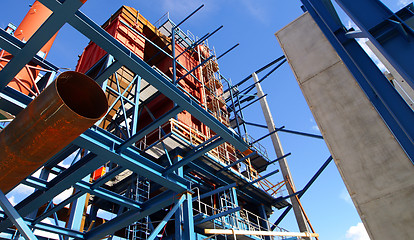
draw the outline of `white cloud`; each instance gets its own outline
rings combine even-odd
[[[241,2],[245,7],[248,13],[259,21],[263,23],[265,23],[267,22],[266,18],[267,19],[266,9],[261,5],[259,1],[242,0]]]
[[[312,124],[311,129],[316,132],[320,133],[320,130],[315,121],[312,117],[310,120],[310,121]]]
[[[346,202],[352,205],[353,205],[352,199],[351,198],[348,192],[344,187],[341,192],[339,197]]]
[[[347,230],[346,235],[346,239],[355,240],[370,240],[370,239],[364,226],[363,223],[359,222],[356,226],[352,226]]]
[[[409,0],[399,0],[398,3],[399,8],[400,7],[404,7],[413,1]]]

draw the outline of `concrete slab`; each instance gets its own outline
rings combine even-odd
[[[278,32],[276,36],[294,72],[301,89],[329,148],[353,201],[372,240],[393,239],[409,239],[414,233],[413,221],[414,217],[414,166],[404,152],[342,61],[309,14],[306,13]]]

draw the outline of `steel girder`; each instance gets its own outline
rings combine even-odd
[[[410,159],[414,164],[414,126],[412,123],[414,119],[414,112],[395,89],[355,39],[348,37],[346,29],[340,21],[334,9],[330,0],[301,0],[305,7],[336,51],[358,83],[361,88],[383,119]],[[381,5],[378,0],[361,1],[362,2],[370,2],[374,1]],[[406,51],[396,48],[397,54],[402,54],[401,51]],[[389,38],[395,37],[399,38],[394,34],[390,34]],[[374,11],[382,11],[375,7]],[[363,21],[367,21],[365,16]]]

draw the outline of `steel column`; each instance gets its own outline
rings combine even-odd
[[[412,65],[412,59],[414,55],[414,30],[407,25],[402,19],[391,11],[385,4],[378,0],[351,1],[349,0],[335,0],[338,4],[356,24],[368,38],[389,61],[393,66],[404,78],[411,87],[414,88],[414,69]],[[367,15],[366,9],[370,9]]]
[[[195,240],[194,227],[193,213],[192,200],[192,193],[188,192],[184,194],[185,196],[185,200],[182,206],[183,206],[183,234],[182,239],[185,240]]]
[[[354,77],[363,91],[381,116],[410,159],[414,164],[414,126],[412,123],[414,119],[414,113],[408,105],[389,82],[383,74],[358,43],[354,39],[350,39],[345,36],[346,33],[342,24],[336,20],[336,12],[332,13],[329,8],[333,8],[328,5],[320,0],[302,0],[302,2],[310,14]],[[406,50],[397,50],[401,52]],[[374,0],[369,0],[368,3]],[[408,48],[407,52],[411,51]]]
[[[13,207],[4,194],[0,189],[0,205],[5,212],[6,214],[19,231],[25,238],[26,239],[33,240],[37,240],[37,239],[33,233],[26,224],[23,219]]]

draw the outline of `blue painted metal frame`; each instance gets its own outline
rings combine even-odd
[[[13,223],[19,231],[25,238],[26,239],[33,240],[37,240],[37,239],[33,233],[24,221],[23,219],[13,207],[2,191],[0,189],[0,205],[2,208],[12,221]]]
[[[86,233],[86,239],[90,239],[92,240],[97,239],[101,239],[117,230],[127,226],[132,222],[137,221],[162,209],[174,203],[174,200],[180,198],[171,191],[166,191],[155,197],[143,203],[142,207],[142,211],[134,210],[130,210],[99,226]]]
[[[356,24],[366,36],[388,60],[413,89],[414,87],[414,69],[412,63],[412,59],[414,55],[414,30],[410,27],[396,14],[391,11],[385,4],[378,0],[351,1],[347,0],[335,0],[338,4]]]
[[[214,215],[208,217],[197,222],[195,222],[195,225],[197,225],[201,224],[205,222],[211,221],[217,218],[228,215],[234,213],[235,213],[241,210],[241,208],[240,207],[237,207],[230,209]]]
[[[202,156],[207,152],[219,146],[225,142],[222,138],[217,135],[217,137],[210,138],[210,139],[205,142],[205,143],[209,142],[207,143],[209,144],[199,144],[204,146],[198,146],[189,153],[182,159],[176,163],[166,168],[166,169],[163,173],[164,176],[168,175],[179,168],[184,166]]]
[[[247,155],[244,157],[224,167],[217,171],[216,174],[222,171],[224,171],[242,162],[251,157],[252,157],[258,153],[256,152],[252,152],[251,154]]]
[[[187,196],[183,195],[182,195],[178,201],[171,209],[167,214],[161,221],[157,226],[151,233],[150,236],[148,236],[147,240],[154,240],[158,237],[157,236],[167,223],[172,216],[186,199],[185,197]]]
[[[333,159],[332,156],[329,156],[328,158],[320,168],[309,181],[302,190],[298,191],[299,192],[298,196],[299,200],[306,192],[310,187],[316,180],[329,164]],[[279,217],[276,221],[272,227],[272,230],[276,229],[275,228],[283,219],[292,208],[292,204],[285,209],[285,210]]]
[[[197,199],[201,199],[200,200],[213,195],[218,193],[223,192],[231,188],[233,188],[237,186],[236,183],[234,183],[221,187],[218,188],[209,192],[202,194],[201,195],[197,197],[193,197],[192,201],[196,201]]]
[[[208,126],[215,132],[231,144],[241,151],[245,151],[248,147],[246,143],[237,135],[230,130],[215,118],[199,105],[177,88],[172,83],[156,70],[152,68],[141,59],[116,40],[104,30],[88,18],[82,13],[78,11],[76,14],[76,18],[71,19],[69,22],[72,26],[96,43],[113,56],[124,65],[133,71],[139,73],[139,75],[180,106]]]
[[[52,10],[54,13],[49,17],[27,42],[21,50],[17,52],[6,66],[0,72],[0,89],[3,89],[20,71],[39,51],[60,28],[66,23],[68,18],[72,17],[74,14],[83,4],[80,0],[67,0],[58,7]],[[40,0],[41,4],[45,2],[45,0]]]
[[[140,174],[140,175],[148,178],[178,193],[186,190],[189,186],[189,182],[186,180],[174,174],[171,174],[168,179],[161,174],[165,169],[165,168],[144,157],[136,150],[132,148],[127,148],[121,153],[117,153],[113,144],[121,144],[122,140],[98,128],[94,130],[89,129],[73,142],[73,143],[94,153],[111,160],[111,161]]]
[[[33,59],[38,60],[36,54],[43,45],[63,24],[67,22],[106,51],[108,55],[103,58],[104,68],[95,79],[98,83],[106,85],[105,80],[123,66],[138,74],[134,101],[121,97],[121,101],[125,120],[127,112],[123,100],[127,101],[134,106],[133,117],[138,118],[140,78],[144,79],[178,105],[169,112],[156,120],[144,129],[137,131],[136,126],[132,126],[130,135],[125,141],[101,129],[95,127],[88,130],[72,143],[49,160],[44,166],[57,176],[50,181],[29,177],[23,183],[38,189],[15,207],[17,213],[27,217],[32,211],[46,204],[50,206],[34,220],[25,220],[32,227],[70,237],[82,239],[100,239],[131,223],[158,211],[174,203],[177,199],[177,193],[186,195],[182,205],[183,209],[183,239],[194,239],[194,226],[192,214],[192,196],[190,190],[190,181],[186,180],[180,173],[173,173],[178,169],[182,169],[183,165],[194,166],[192,161],[204,155],[209,151],[227,141],[241,151],[248,149],[248,145],[236,134],[224,125],[209,113],[197,102],[183,92],[162,74],[148,65],[77,9],[83,4],[78,0],[38,0],[54,12],[26,44],[0,30],[0,43],[1,47],[13,54],[14,58],[0,73],[1,97],[5,96],[12,106],[12,112],[17,113],[29,103],[32,99],[8,87],[4,87],[25,64]],[[159,165],[142,155],[139,150],[131,145],[161,124],[185,109],[219,135],[197,146],[181,160],[166,168]],[[130,210],[85,234],[78,231],[41,223],[40,221],[56,213],[66,205],[78,201],[83,203],[86,197],[86,192]],[[129,169],[169,190],[141,204],[101,187],[104,183],[125,170]],[[94,183],[89,183],[85,177],[104,164],[108,162],[119,165]],[[91,151],[67,169],[57,166],[58,163],[80,148]],[[53,208],[50,201],[57,195],[72,186],[80,190]],[[4,231],[11,226],[11,219],[3,219],[0,223],[0,231]],[[81,205],[72,216],[80,217],[84,211]],[[217,180],[227,186],[229,180]],[[118,83],[116,93],[122,94]],[[236,47],[236,45],[221,55],[221,57]],[[75,225],[79,226],[80,220],[72,221]],[[221,27],[211,34],[207,34],[205,39],[218,31]],[[186,72],[192,75],[194,69]],[[172,59],[176,58],[174,53]]]
[[[347,38],[345,28],[338,20],[337,16],[331,11],[333,3],[320,0],[302,0],[302,2],[310,14],[336,51],[352,74],[364,92],[393,134],[410,159],[414,164],[414,125],[412,124],[414,120],[414,113],[404,100],[393,87],[367,54],[354,39]]]

